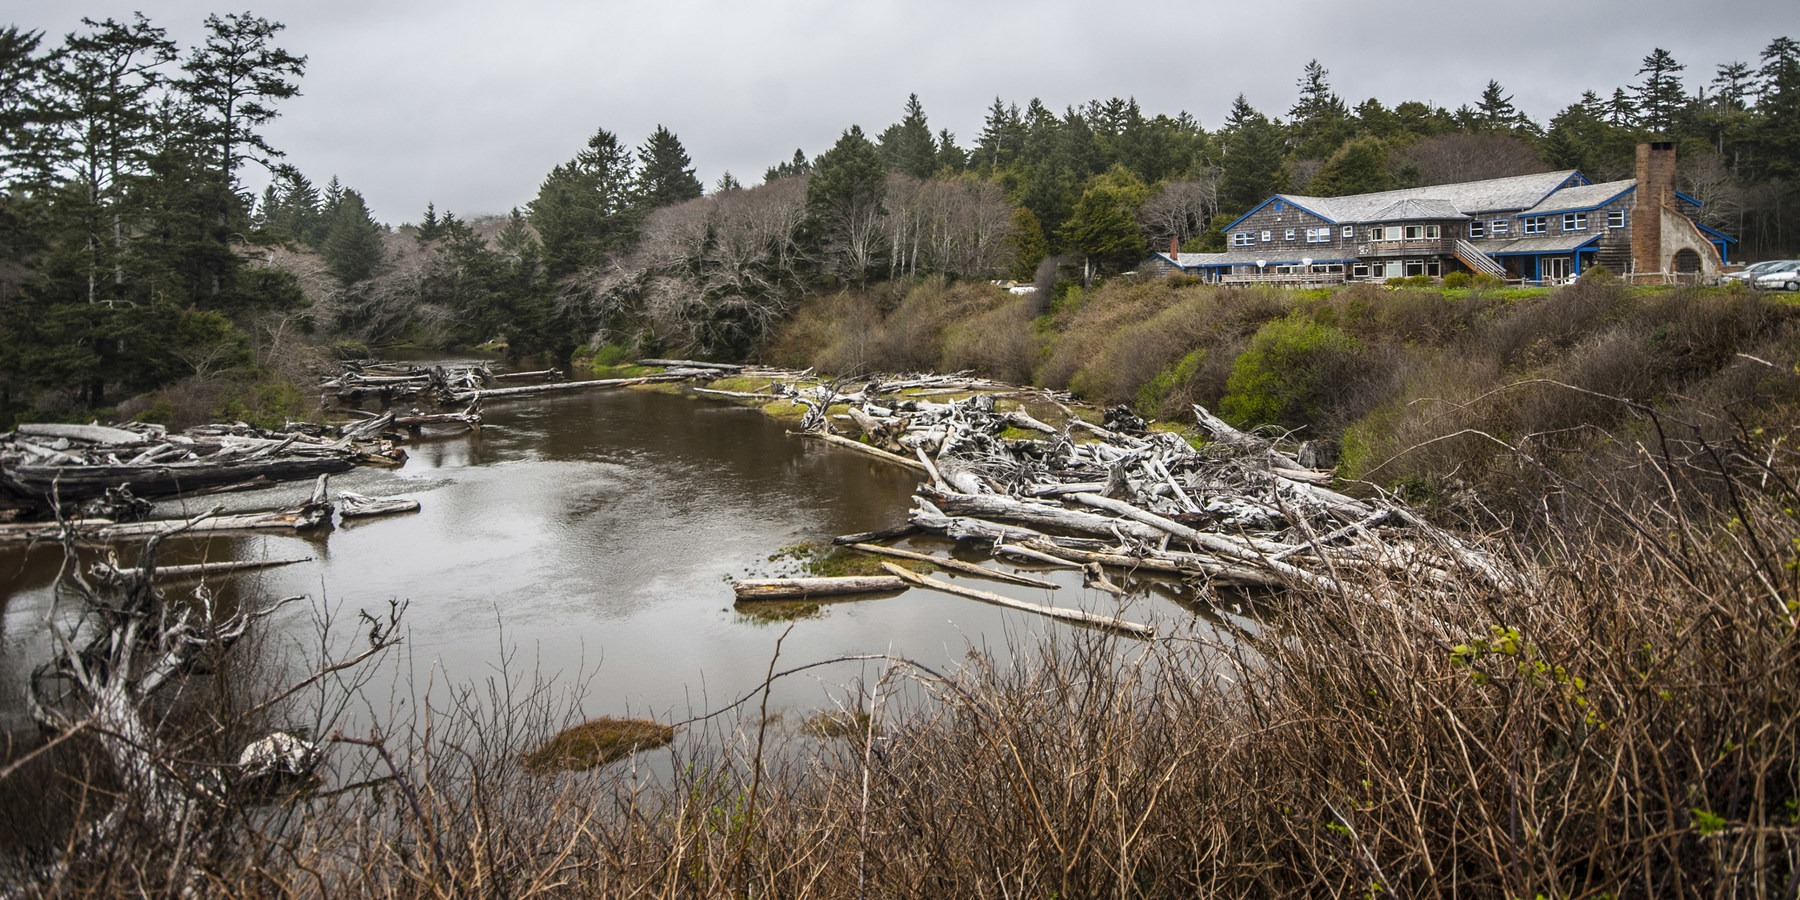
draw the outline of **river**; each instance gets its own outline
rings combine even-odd
[[[995,652],[1069,625],[928,590],[826,604],[817,616],[773,624],[735,611],[728,577],[791,573],[771,557],[793,544],[903,523],[916,475],[899,467],[794,436],[758,412],[715,401],[633,390],[598,390],[490,403],[479,433],[426,438],[408,446],[409,461],[397,470],[363,469],[332,478],[332,489],[418,499],[419,513],[337,525],[317,532],[171,541],[162,561],[312,556],[311,562],[217,581],[225,602],[303,595],[268,622],[269,647],[298,659],[317,654],[320,611],[333,616],[338,653],[355,649],[356,611],[385,612],[390,601],[405,601],[404,643],[370,687],[375,695],[481,681],[497,673],[499,659],[566,684],[582,681],[581,715],[646,715],[672,722],[719,706],[761,682],[780,639],[783,666],[879,651],[953,668],[975,647]],[[16,736],[31,728],[21,700],[26,674],[48,654],[44,620],[62,558],[58,547],[0,549],[0,728]],[[1072,606],[1158,624],[1165,633],[1205,625],[1211,610],[1188,603],[1177,586],[1147,582],[1123,600],[1083,586],[1078,572],[1036,573],[1062,584],[1060,591],[969,583],[1036,602]],[[188,514],[218,501],[243,510],[269,508],[296,500],[309,484],[160,505],[158,515]],[[859,674],[848,666],[782,684],[777,703],[824,708],[835,690]],[[922,536],[904,546],[942,552],[950,544]]]

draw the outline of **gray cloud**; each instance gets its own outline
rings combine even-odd
[[[565,1],[279,0],[252,11],[287,25],[281,44],[310,58],[302,96],[284,104],[266,136],[315,181],[337,176],[366,195],[379,218],[395,223],[416,219],[428,202],[463,215],[501,212],[530,200],[544,174],[603,126],[634,146],[661,123],[679,135],[708,185],[728,169],[748,184],[799,148],[816,155],[853,122],[871,133],[898,119],[908,92],[918,92],[935,128],[950,128],[967,147],[995,96],[1022,105],[1036,96],[1055,109],[1097,98],[1134,95],[1149,113],[1188,111],[1213,128],[1238,92],[1268,114],[1281,115],[1292,103],[1302,65],[1316,57],[1330,70],[1333,88],[1349,102],[1427,100],[1450,108],[1474,102],[1489,79],[1499,80],[1523,110],[1542,122],[1590,88],[1604,93],[1635,80],[1640,59],[1660,45],[1685,64],[1689,87],[1709,81],[1720,62],[1749,61],[1775,36],[1800,34],[1800,11],[1791,0],[1743,0],[1708,9],[1697,23],[1693,6],[1667,0],[1436,5],[1431,16],[1402,16],[1380,6],[1295,0],[1228,4],[1023,2],[781,0],[761,3],[673,0],[657,4]],[[16,0],[10,21],[57,36],[77,28],[80,16],[126,18],[137,7],[187,47],[214,6],[192,0],[140,3]]]

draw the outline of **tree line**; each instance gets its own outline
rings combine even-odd
[[[728,172],[706,191],[680,138],[661,126],[634,148],[604,127],[544,177],[534,198],[505,215],[467,219],[429,204],[418,222],[395,227],[375,221],[359,191],[332,178],[321,189],[260,133],[298,91],[307,60],[276,45],[282,25],[248,14],[207,17],[202,42],[183,50],[147,19],[91,21],[52,47],[39,32],[0,30],[0,413],[92,409],[181,379],[266,364],[272,343],[296,330],[365,341],[467,346],[501,342],[513,353],[567,356],[581,346],[742,357],[808,293],[912,277],[1053,279],[1061,264],[1097,274],[1127,270],[1154,249],[1223,249],[1221,226],[1276,192],[1330,196],[1575,167],[1598,181],[1629,176],[1634,145],[1650,137],[1680,142],[1683,188],[1705,202],[1706,221],[1740,237],[1750,256],[1790,250],[1800,201],[1800,44],[1777,37],[1752,61],[1727,61],[1699,79],[1661,48],[1644,57],[1634,84],[1586,92],[1544,124],[1523,115],[1497,80],[1456,110],[1418,101],[1346,103],[1317,60],[1305,66],[1286,114],[1265,114],[1239,95],[1213,131],[1186,112],[1153,115],[1127,97],[1053,109],[1035,98],[1022,106],[996,97],[970,146],[932,125],[917,95],[907,98],[898,121],[872,134],[854,125],[816,156],[799,149],[748,187]],[[243,187],[251,165],[272,175],[260,196]]]

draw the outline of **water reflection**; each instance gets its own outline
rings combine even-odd
[[[526,664],[550,676],[595,672],[582,713],[684,717],[691,708],[732,699],[760,680],[786,624],[771,625],[733,611],[727,576],[768,573],[770,555],[784,546],[903,522],[914,481],[910,472],[793,436],[756,412],[658,392],[606,391],[491,404],[480,433],[427,439],[409,446],[409,463],[397,470],[364,469],[333,478],[333,490],[417,498],[424,507],[416,514],[358,522],[305,537],[281,534],[171,540],[163,562],[313,555],[308,563],[215,581],[223,596],[268,597],[304,594],[353,618],[355,609],[385,610],[390,600],[410,601],[403,668],[440,683],[477,681],[492,675],[503,647],[516,647]],[[818,615],[796,621],[781,650],[785,661],[808,661],[855,653],[893,652],[935,665],[954,664],[973,645],[997,649],[1010,638],[1069,626],[933,592],[913,590],[898,596],[824,605]],[[43,619],[62,556],[55,547],[0,549],[0,597],[0,727],[15,732],[28,728],[19,698],[26,672],[45,657]],[[1042,571],[1063,586],[1059,591],[977,585],[1026,598],[1184,628],[1205,601],[1166,587],[1121,600],[1082,588],[1079,573]],[[234,509],[274,507],[303,496],[308,485],[162,505],[159,515],[178,515],[220,501]],[[315,646],[315,612],[295,605],[272,620],[277,645]],[[817,706],[824,686],[854,678],[852,671],[781,686],[775,702]],[[947,544],[920,537],[913,547],[942,550]]]

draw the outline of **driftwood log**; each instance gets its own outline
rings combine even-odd
[[[763,600],[804,599],[813,597],[901,591],[907,586],[900,578],[889,576],[854,576],[846,577],[785,578],[777,579],[743,579],[732,582],[736,601],[743,602]]]

